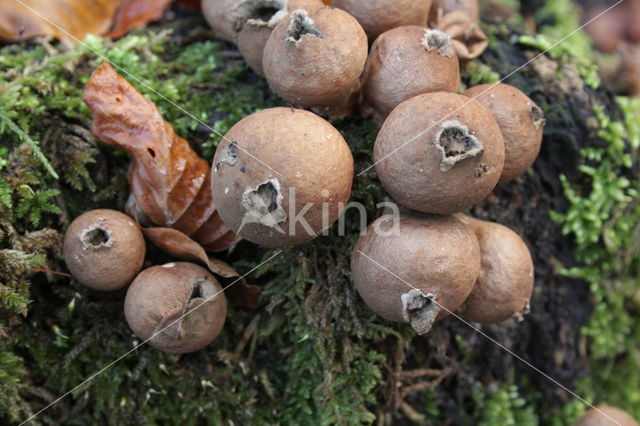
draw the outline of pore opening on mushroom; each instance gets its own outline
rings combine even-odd
[[[238,5],[231,19],[236,31],[241,31],[245,24],[248,23],[252,25],[274,27],[286,14],[286,5],[284,1],[266,0],[246,0]]]
[[[280,190],[280,185],[278,179],[272,179],[260,184],[254,189],[249,189],[243,193],[242,200],[242,207],[245,212],[243,219],[243,225],[249,223],[259,223],[269,227],[276,228],[278,223],[285,221],[287,216],[281,205],[282,197]]]
[[[311,19],[306,11],[301,9],[298,9],[292,12],[288,29],[286,33],[286,39],[291,42],[295,43],[296,45],[301,41],[303,36],[308,35],[314,36],[322,38],[324,36],[318,29],[314,27],[314,21]]]
[[[104,222],[100,220],[100,222],[92,225],[83,230],[80,235],[80,238],[85,249],[97,249],[103,247],[110,247],[112,244],[111,231],[104,227]]]
[[[215,295],[215,287],[210,281],[205,278],[197,278],[191,282],[192,291],[188,299],[188,305],[190,309],[196,301],[202,303],[206,302]]]
[[[442,154],[440,168],[442,172],[446,172],[459,162],[465,159],[478,156],[483,153],[483,147],[476,137],[470,133],[468,127],[456,121],[448,121],[442,124],[442,128],[436,137],[435,144]]]
[[[429,332],[441,309],[439,305],[435,302],[435,295],[431,293],[425,294],[417,289],[413,289],[408,292],[401,295],[402,309],[403,320],[404,318],[420,336]]]
[[[545,125],[546,121],[544,117],[544,114],[541,108],[540,108],[536,105],[532,105],[530,110],[534,123],[534,127],[537,129],[541,128],[540,127]]]
[[[238,158],[237,149],[237,142],[231,142],[228,147],[223,150],[220,159],[220,163],[226,163],[232,166],[236,163]]]
[[[453,57],[455,54],[455,50],[451,39],[449,35],[441,31],[433,29],[425,29],[424,36],[421,42],[422,47],[428,51],[437,50],[441,54],[446,57]]]

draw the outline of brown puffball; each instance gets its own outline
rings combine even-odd
[[[456,92],[460,83],[460,66],[451,41],[448,35],[437,30],[432,30],[417,26],[402,26],[386,32],[379,36],[372,46],[365,72],[363,92],[365,107],[371,109],[376,120],[381,124],[394,108],[404,101],[419,94],[439,91]]]
[[[351,271],[358,292],[368,306],[379,315],[388,320],[410,324],[419,335],[429,331],[433,322],[446,316],[462,304],[471,291],[480,271],[480,250],[477,239],[471,229],[453,216],[431,216],[413,212],[396,217],[384,216],[373,222],[359,238],[352,253]]]
[[[233,9],[242,0],[202,0],[201,6],[205,19],[214,32],[215,36],[224,40],[231,42],[235,42],[235,33],[231,19]]]
[[[231,19],[235,33],[235,42],[240,52],[247,63],[257,74],[264,76],[262,63],[264,48],[273,29],[279,21],[287,16],[288,12],[298,9],[304,9],[309,13],[313,13],[325,5],[319,0],[240,0],[233,9]]]
[[[124,305],[125,318],[132,330],[140,339],[148,340],[151,346],[168,353],[179,354],[197,351],[212,342],[220,333],[225,322],[227,311],[227,303],[220,284],[206,269],[192,263],[180,262],[150,267],[139,274],[128,289]]]
[[[264,49],[263,64],[265,75],[271,88],[284,99],[298,106],[334,109],[346,104],[359,89],[361,76],[364,70],[368,52],[367,37],[362,28],[354,18],[343,10],[328,7],[324,7],[311,15],[300,9],[296,10],[276,25]]]
[[[534,282],[534,267],[530,252],[526,244],[519,235],[510,229],[500,224],[478,220],[464,215],[455,215],[462,221],[471,227],[479,241],[481,256],[481,271],[470,295],[457,312],[464,320],[486,324],[491,324],[501,322],[511,318],[521,320],[529,311]]]
[[[374,149],[374,157],[377,174],[383,186],[395,201],[411,209],[434,214],[448,214],[462,211],[483,200],[494,188],[502,172],[504,160],[504,145],[499,127],[490,112],[477,102],[467,97],[452,93],[437,92],[420,95],[403,102],[388,117],[378,135]]]
[[[415,25],[426,25],[427,19],[432,1],[430,0],[370,0],[366,1],[360,0],[335,0],[334,6],[345,10],[355,17],[362,26],[371,42],[381,34],[387,31],[400,26]]]
[[[311,112],[289,108],[272,108],[255,113],[245,118],[232,127],[218,147],[213,161],[212,184],[214,201],[225,224],[239,236],[255,243],[269,247],[288,246],[311,240],[338,218],[343,206],[349,199],[353,177],[354,165],[350,150],[343,137],[330,123]]]
[[[528,97],[515,87],[501,83],[496,85],[488,84],[471,87],[463,95],[473,98],[488,109],[492,114],[500,127],[504,139],[505,151],[505,162],[502,174],[500,178],[501,183],[511,181],[522,175],[534,162],[540,151],[543,135],[545,121],[543,111]]]
[[[638,426],[638,422],[631,417],[628,413],[618,408],[604,404],[601,404],[594,408],[589,409],[573,426]]]
[[[110,291],[121,289],[130,283],[142,268],[146,248],[144,238],[137,224],[129,216],[114,210],[100,209],[86,212],[72,222],[65,233],[63,250],[65,262],[73,277],[86,286],[95,290]]]

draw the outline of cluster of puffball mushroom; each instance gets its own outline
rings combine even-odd
[[[465,320],[491,324],[527,314],[533,286],[533,263],[527,246],[517,234],[503,226],[458,214],[486,198],[498,183],[512,181],[524,173],[533,163],[540,150],[544,124],[543,112],[523,92],[506,84],[474,86],[460,94],[460,61],[476,58],[486,46],[486,38],[478,26],[478,3],[466,0],[376,1],[336,0],[332,8],[317,0],[205,0],[202,5],[208,21],[219,36],[235,43],[251,68],[266,78],[272,90],[296,107],[308,108],[321,115],[343,116],[358,107],[364,116],[372,117],[381,127],[373,153],[377,176],[390,197],[405,208],[399,219],[399,233],[390,232],[396,223],[388,217],[379,218],[359,239],[352,254],[352,273],[357,289],[368,306],[387,320],[409,323],[420,334],[428,332],[434,321],[455,311]],[[271,109],[249,116],[232,128],[220,145],[214,159],[213,186],[214,200],[225,223],[243,238],[270,247],[304,243],[333,222],[341,212],[334,206],[349,199],[354,162],[341,135],[327,122],[312,113],[293,109]],[[296,205],[313,204],[306,214],[313,233],[289,228],[290,188],[296,188]],[[331,205],[328,218],[320,212],[321,205]],[[266,169],[257,159],[270,165]]]
[[[251,67],[266,78],[274,91],[296,107],[267,109],[247,116],[232,127],[219,144],[211,168],[212,201],[224,224],[241,238],[266,247],[287,247],[314,239],[338,219],[350,197],[354,173],[354,158],[342,134],[320,115],[338,116],[350,113],[356,107],[382,125],[373,152],[377,177],[389,195],[405,208],[398,219],[400,232],[383,232],[397,222],[385,216],[374,222],[358,241],[352,255],[352,275],[359,293],[371,309],[386,319],[410,324],[420,334],[428,332],[433,322],[455,311],[468,322],[495,323],[527,313],[533,286],[533,263],[526,245],[517,234],[503,226],[459,214],[487,197],[498,183],[514,180],[532,165],[540,149],[544,122],[542,111],[522,92],[506,84],[475,86],[460,95],[460,62],[479,55],[487,42],[479,27],[476,0],[336,1],[333,8],[318,0],[203,0],[203,9],[217,36],[235,42]],[[198,350],[217,338],[226,318],[226,300],[219,283],[208,271],[192,263],[170,263],[141,271],[146,247],[138,224],[125,214],[109,210],[94,210],[76,218],[65,234],[64,257],[70,271],[78,281],[96,290],[116,290],[129,286],[125,300],[125,317],[135,334],[155,347],[173,354]]]

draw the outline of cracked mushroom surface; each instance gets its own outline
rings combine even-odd
[[[510,182],[525,173],[527,169],[531,167],[540,152],[545,124],[544,113],[531,99],[518,89],[507,84],[487,84],[475,86],[465,91],[464,95],[472,98],[487,108],[492,114],[500,127],[504,139],[505,151],[505,163],[499,183]]]
[[[272,31],[279,21],[287,17],[288,13],[301,8],[309,13],[313,13],[325,6],[321,0],[239,0],[231,12],[230,18],[235,33],[234,40],[240,52],[247,63],[257,74],[264,76],[262,61],[265,46]]]
[[[364,70],[368,54],[368,46],[366,34],[358,22],[344,10],[328,7],[324,7],[313,13],[309,13],[299,8],[277,24],[268,40],[264,50],[263,65],[265,76],[272,90],[289,102],[298,106],[324,108],[330,113],[338,115],[344,110],[360,87],[360,78]]]
[[[139,274],[128,289],[124,305],[125,318],[132,330],[140,339],[149,340],[150,345],[167,353],[180,354],[196,351],[211,343],[220,333],[224,325],[227,312],[227,302],[221,286],[207,270],[195,264],[183,262],[177,262],[148,268]]]
[[[272,108],[255,113],[245,118],[232,127],[218,147],[213,162],[212,181],[213,197],[223,221],[241,237],[258,244],[269,247],[289,246],[311,240],[336,221],[350,196],[354,167],[353,158],[346,142],[342,136],[330,123],[311,112],[290,108]]]
[[[404,102],[392,111],[379,132],[374,149],[374,159],[377,174],[384,188],[395,201],[410,209],[433,214],[446,214],[460,212],[483,200],[494,189],[501,175],[504,163],[504,144],[500,128],[489,111],[477,102],[467,97],[453,93],[437,92],[419,95]]]
[[[460,66],[450,36],[440,31],[417,26],[402,26],[383,33],[373,43],[365,71],[363,92],[365,109],[370,109],[376,120],[381,124],[394,108],[404,101],[420,94],[431,92],[455,92],[460,84]]]
[[[334,0],[334,6],[345,10],[355,17],[362,26],[371,42],[381,34],[396,27],[411,25],[425,25],[432,4],[432,0]]]
[[[457,313],[465,320],[485,324],[498,323],[513,318],[521,321],[530,309],[530,301],[534,285],[534,264],[529,250],[526,244],[520,236],[509,228],[499,224],[475,219],[465,215],[455,215],[462,221],[471,227],[479,241],[481,254],[481,271],[471,293]]]
[[[130,283],[141,269],[143,264],[146,250],[144,238],[139,227],[132,218],[116,210],[99,209],[87,212],[76,218],[70,225],[65,234],[63,248],[65,262],[73,277],[86,286],[95,290],[106,291],[117,290],[124,287]]]
[[[410,324],[418,334],[425,334],[430,330],[433,323],[459,308],[470,293],[480,272],[480,248],[476,237],[469,227],[453,216],[435,216],[412,212],[401,215],[397,223],[392,216],[383,216],[371,224],[358,240],[352,253],[351,270],[357,291],[368,306],[379,315],[387,320]]]

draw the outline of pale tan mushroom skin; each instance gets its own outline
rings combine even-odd
[[[95,290],[110,291],[121,289],[130,283],[142,268],[146,250],[144,238],[139,227],[133,219],[123,213],[113,210],[99,209],[87,212],[76,218],[70,225],[65,234],[63,249],[66,264],[73,277],[86,286]]]
[[[360,236],[352,252],[351,269],[356,288],[366,304],[376,313],[387,320],[404,323],[410,323],[420,335],[428,332],[434,320],[443,318],[460,306],[470,293],[480,272],[480,250],[478,242],[472,230],[453,216],[433,216],[413,212],[401,215],[399,233],[392,232],[393,218],[389,216],[380,218],[369,226],[366,233]],[[411,295],[414,287],[425,295],[432,294],[435,298],[435,304],[415,316],[406,310],[406,297]],[[432,321],[423,322],[420,315],[433,316]]]
[[[587,411],[584,416],[575,423],[574,426],[638,426],[638,422],[634,419],[626,412],[618,408],[604,404],[596,406],[596,409],[592,408]]]
[[[362,28],[353,17],[343,10],[328,7],[324,7],[311,15],[299,9],[291,13],[287,18],[280,21],[273,31],[264,49],[263,67],[266,78],[273,91],[292,104],[305,107],[334,108],[347,102],[360,87],[360,78],[364,70],[368,53],[367,37]]]
[[[214,31],[214,34],[221,39],[231,42],[235,42],[235,32],[230,18],[234,7],[242,1],[240,0],[202,0],[202,8],[203,14],[207,22]]]
[[[465,96],[471,97],[484,106],[491,112],[499,125],[504,138],[505,150],[505,165],[500,179],[500,183],[512,181],[526,172],[534,162],[540,152],[543,136],[545,122],[542,110],[528,97],[515,87],[501,83],[496,85],[488,84],[475,86],[464,92]]]
[[[534,284],[534,267],[530,252],[526,244],[520,236],[510,229],[500,224],[478,220],[464,215],[455,215],[461,220],[472,228],[475,233],[480,245],[481,257],[481,270],[472,292],[459,310],[458,314],[467,321],[489,324],[498,323],[513,318],[520,320],[530,311],[530,301]]]
[[[245,239],[264,246],[273,247],[293,245],[310,240],[336,220],[350,195],[354,169],[353,156],[344,138],[330,123],[311,112],[290,108],[271,108],[248,116],[232,127],[218,147],[213,161],[212,178],[213,199],[224,223]],[[297,219],[294,224],[293,218],[301,214],[310,228],[309,230]]]
[[[149,340],[150,345],[165,352],[178,354],[196,351],[211,343],[220,333],[225,322],[227,311],[227,303],[222,288],[215,278],[205,269],[197,265],[184,262],[177,262],[149,268],[139,274],[128,289],[124,306],[125,317],[132,330],[140,339]]]
[[[432,2],[429,0],[334,0],[334,6],[345,10],[355,17],[362,26],[367,34],[369,41],[373,41],[381,34],[396,27],[410,25],[416,25],[425,26]]]
[[[448,92],[455,92],[460,84],[460,66],[451,41],[446,34],[416,26],[404,26],[395,28],[380,35],[372,45],[365,72],[363,92],[365,108],[370,108],[377,122],[381,124],[396,106],[404,101],[423,93],[443,91]],[[444,39],[438,47],[427,42],[429,37],[435,37],[439,35]]]
[[[374,149],[374,157],[377,174],[384,188],[395,201],[410,209],[435,214],[448,214],[462,211],[483,200],[495,187],[502,173],[504,162],[504,145],[499,126],[489,111],[477,102],[467,97],[452,93],[437,92],[420,95],[403,102],[388,117],[379,133]]]

